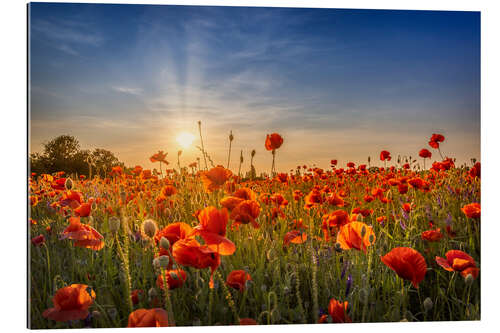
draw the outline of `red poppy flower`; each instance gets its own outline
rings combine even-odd
[[[166,270],[165,273],[167,281],[168,289],[170,290],[182,287],[182,286],[186,280],[187,276],[185,271],[181,269],[177,269],[173,270]],[[164,289],[164,285],[163,281],[164,281],[162,272],[160,273],[157,278],[156,284],[160,289]]]
[[[457,250],[449,250],[445,255],[446,259],[436,256],[436,262],[443,268],[448,271],[455,271],[459,272],[464,277],[470,274],[475,278],[478,276],[479,271],[473,258],[464,252]]]
[[[439,148],[439,143],[444,141],[445,139],[443,135],[439,134],[432,134],[431,138],[429,142],[429,144],[432,148],[437,149]]]
[[[249,318],[241,318],[239,322],[240,325],[258,325],[257,321],[253,320],[255,319]]]
[[[418,288],[419,283],[424,279],[427,270],[427,266],[424,257],[417,251],[408,247],[396,247],[384,256],[380,257],[383,263],[394,271],[403,279],[411,281],[415,288]]]
[[[430,242],[436,242],[440,241],[443,237],[444,235],[441,233],[440,228],[436,228],[438,229],[424,231],[421,235],[421,238]]]
[[[83,217],[87,217],[89,216],[91,211],[91,207],[92,203],[82,203],[80,206],[75,209],[74,208],[74,213],[78,216]]]
[[[131,299],[133,304],[136,305],[139,303],[140,295],[143,295],[144,293],[144,291],[139,289],[136,289],[132,291],[131,295]]]
[[[250,275],[246,272],[243,270],[233,270],[228,276],[226,282],[226,284],[241,292],[245,291],[246,281],[251,280],[252,280]]]
[[[230,218],[237,224],[246,224],[251,223],[254,228],[259,228],[259,224],[256,221],[259,215],[261,210],[260,206],[257,201],[251,200],[245,200],[236,206],[230,214]]]
[[[134,311],[129,315],[127,327],[165,327],[169,326],[168,318],[168,314],[164,309],[160,308],[154,308],[152,309],[139,309]]]
[[[423,158],[431,158],[432,154],[429,150],[424,148],[419,151],[419,156]]]
[[[352,321],[348,315],[347,316],[348,302],[346,301],[342,303],[333,298],[329,301],[328,311],[332,319],[333,324],[334,323],[351,323]]]
[[[70,225],[66,228],[65,228],[61,234],[60,239],[67,239],[74,240],[74,246],[82,247],[87,248],[94,250],[101,250],[104,246],[103,236],[96,230],[90,226],[85,224],[80,223],[80,217],[72,217],[69,219]]]
[[[389,152],[385,150],[383,150],[382,152],[381,150],[380,156],[380,160],[383,161],[387,160],[390,161],[391,159],[390,152]]]
[[[210,267],[211,271],[210,286],[212,289],[214,285],[213,280],[213,275],[215,271],[220,264],[220,257],[218,253],[210,248],[206,245],[201,245],[193,238],[180,239],[173,245],[172,250],[173,256],[177,263],[181,265],[193,267],[199,269],[208,268]]]
[[[35,237],[31,239],[32,244],[36,246],[40,246],[45,243],[45,238],[43,234],[40,235]]]
[[[307,234],[302,232],[299,230],[294,230],[285,234],[283,242],[283,246],[285,247],[291,243],[294,244],[300,244],[304,243],[307,239]]]
[[[332,165],[336,166],[338,162],[337,160],[331,160],[331,165]]]
[[[472,204],[465,205],[465,206],[461,208],[462,212],[469,218],[479,218],[481,214],[481,205],[478,203],[470,203]]]
[[[211,206],[199,211],[198,218],[201,224],[193,229],[192,235],[200,235],[208,246],[211,249],[222,255],[230,255],[234,253],[236,249],[235,245],[230,240],[226,238],[226,228],[229,217],[227,209],[223,208],[219,210],[212,206]]]
[[[164,237],[168,239],[171,247],[180,239],[185,239],[191,234],[193,229],[188,224],[181,222],[176,222],[168,225],[162,229],[158,231],[154,237],[155,241],[158,245],[162,237]]]
[[[481,176],[481,164],[480,162],[476,162],[472,168],[471,168],[469,172],[469,176],[473,178],[477,177],[480,178]]]
[[[273,150],[280,148],[283,143],[283,139],[280,135],[276,133],[272,133],[272,134],[266,136],[265,146],[266,150],[270,151]]]
[[[205,190],[210,193],[218,189],[231,177],[232,173],[231,171],[221,166],[218,166],[213,168],[208,171],[201,173],[201,179],[203,183]]]
[[[364,251],[366,254],[367,247],[372,245],[375,241],[375,234],[371,226],[369,226],[364,223],[355,221],[346,224],[341,227],[339,232],[337,236],[337,243],[340,244],[341,248],[345,250],[350,249],[355,249]]]
[[[93,302],[96,296],[94,291],[88,286],[84,284],[72,284],[58,290],[52,300],[55,307],[47,309],[42,313],[43,317],[57,321],[67,322],[65,321],[85,319],[89,314],[88,309]]]

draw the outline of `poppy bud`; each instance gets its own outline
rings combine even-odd
[[[154,258],[152,263],[154,268],[157,270],[159,270],[161,266],[160,265],[160,261],[158,257],[156,258]]]
[[[148,237],[153,238],[157,231],[157,225],[155,221],[151,219],[148,219],[143,221],[142,226],[141,226],[143,231]]]
[[[164,255],[163,255],[156,259],[158,259],[159,266],[162,268],[166,268],[168,266],[169,262],[169,257]]]
[[[120,226],[120,220],[118,217],[114,216],[108,220],[108,225],[110,232],[114,234],[115,233],[119,230]]]
[[[364,237],[366,234],[366,228],[364,225],[361,230],[361,238],[365,238]]]
[[[73,180],[72,182],[71,178],[66,178],[65,184],[64,185],[66,189],[67,190],[71,190],[73,187]]]
[[[108,310],[108,315],[113,319],[115,319],[118,313],[117,309],[116,308],[112,308]]]
[[[468,285],[470,285],[474,282],[474,278],[472,274],[468,274],[465,279],[465,283]]]
[[[95,310],[91,313],[92,318],[99,319],[101,315],[101,313],[99,311]]]
[[[251,156],[254,157],[256,153],[255,148],[253,151],[252,149]]]
[[[158,296],[158,294],[157,290],[153,287],[149,289],[148,293],[148,297],[151,299],[152,299]]]
[[[341,252],[342,251],[340,243],[336,243],[335,245],[335,249],[337,252]]]
[[[230,131],[229,140],[232,141],[233,141],[234,137],[232,133],[232,131]]]
[[[423,303],[425,311],[427,312],[431,310],[433,306],[433,304],[432,300],[428,297],[424,300],[424,303]]]
[[[160,247],[166,250],[169,250],[170,247],[170,243],[168,239],[164,237],[162,237],[160,241]]]
[[[178,156],[180,156],[182,154],[182,150],[179,150],[178,152]]]
[[[374,243],[375,239],[374,240],[374,235],[372,234],[370,234],[369,239],[369,241],[371,244]]]

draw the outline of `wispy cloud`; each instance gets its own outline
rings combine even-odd
[[[113,86],[112,89],[117,92],[126,94],[135,95],[137,96],[142,94],[143,90],[144,89],[138,88],[127,87],[121,86]]]
[[[31,26],[32,32],[40,34],[51,40],[60,41],[70,43],[80,43],[95,46],[99,46],[104,40],[102,36],[96,32],[91,31],[87,28],[85,29],[64,23],[67,21],[58,21],[54,20],[52,21],[39,19],[32,22]]]

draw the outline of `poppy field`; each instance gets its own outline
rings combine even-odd
[[[67,328],[344,323],[480,320],[480,188],[480,163],[474,160],[467,164],[455,165],[456,160],[441,153],[447,142],[441,133],[424,138],[421,151],[404,153],[416,157],[398,156],[387,150],[376,152],[378,160],[358,165],[334,155],[328,170],[303,164],[287,173],[278,170],[281,146],[286,145],[286,137],[274,132],[262,140],[271,168],[268,174],[227,170],[225,161],[213,161],[203,148],[201,158],[187,167],[168,163],[167,154],[162,151],[151,155],[150,161],[158,165],[160,172],[145,169],[139,165],[131,168],[115,166],[105,174],[71,175],[63,173],[29,175],[29,215],[28,228],[29,276],[28,306],[30,328]]]

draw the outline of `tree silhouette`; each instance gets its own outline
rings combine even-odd
[[[97,148],[92,151],[88,150],[81,150],[79,142],[75,137],[68,135],[61,135],[43,144],[43,153],[38,152],[30,154],[30,164],[31,172],[35,172],[39,174],[46,173],[52,173],[60,171],[64,171],[69,174],[89,175],[91,167],[94,174],[105,175],[112,167],[117,165],[124,166],[112,152],[104,149]]]

